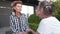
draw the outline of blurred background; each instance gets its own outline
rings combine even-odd
[[[22,7],[22,11],[21,12],[26,14],[27,19],[28,17],[29,27],[36,31],[38,27],[38,25],[41,19],[37,16],[36,17],[35,10],[36,6],[37,6],[39,1],[42,2],[43,1],[47,1],[45,0],[16,0],[18,1],[22,1],[23,3]],[[11,34],[9,26],[9,17],[11,13],[11,4],[10,6],[11,2],[16,1],[14,0],[0,0],[0,34]],[[57,17],[58,20],[60,20],[60,0],[48,0],[50,1],[46,0],[49,2],[55,5],[55,9],[53,14],[56,18]],[[31,34],[31,33],[30,32],[30,34]]]

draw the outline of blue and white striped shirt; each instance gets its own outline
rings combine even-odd
[[[17,17],[17,16],[12,14],[11,16],[10,14],[10,27],[13,34],[17,34],[17,32],[21,32],[27,30],[25,29],[29,28],[28,23],[28,19],[27,19],[25,14],[21,14],[21,16]]]

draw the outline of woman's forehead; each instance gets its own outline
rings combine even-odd
[[[22,4],[16,4],[16,6],[22,6]]]

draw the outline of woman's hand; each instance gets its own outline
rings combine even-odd
[[[16,34],[28,34],[25,32],[19,32]]]
[[[32,29],[26,29],[26,32],[31,32]]]
[[[18,32],[17,34],[22,34],[22,32]]]
[[[23,32],[22,34],[27,34],[27,32]]]

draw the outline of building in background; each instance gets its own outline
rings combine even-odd
[[[27,18],[28,17],[33,14],[34,14],[34,6],[22,5],[22,11],[21,12],[25,14],[26,14]]]

